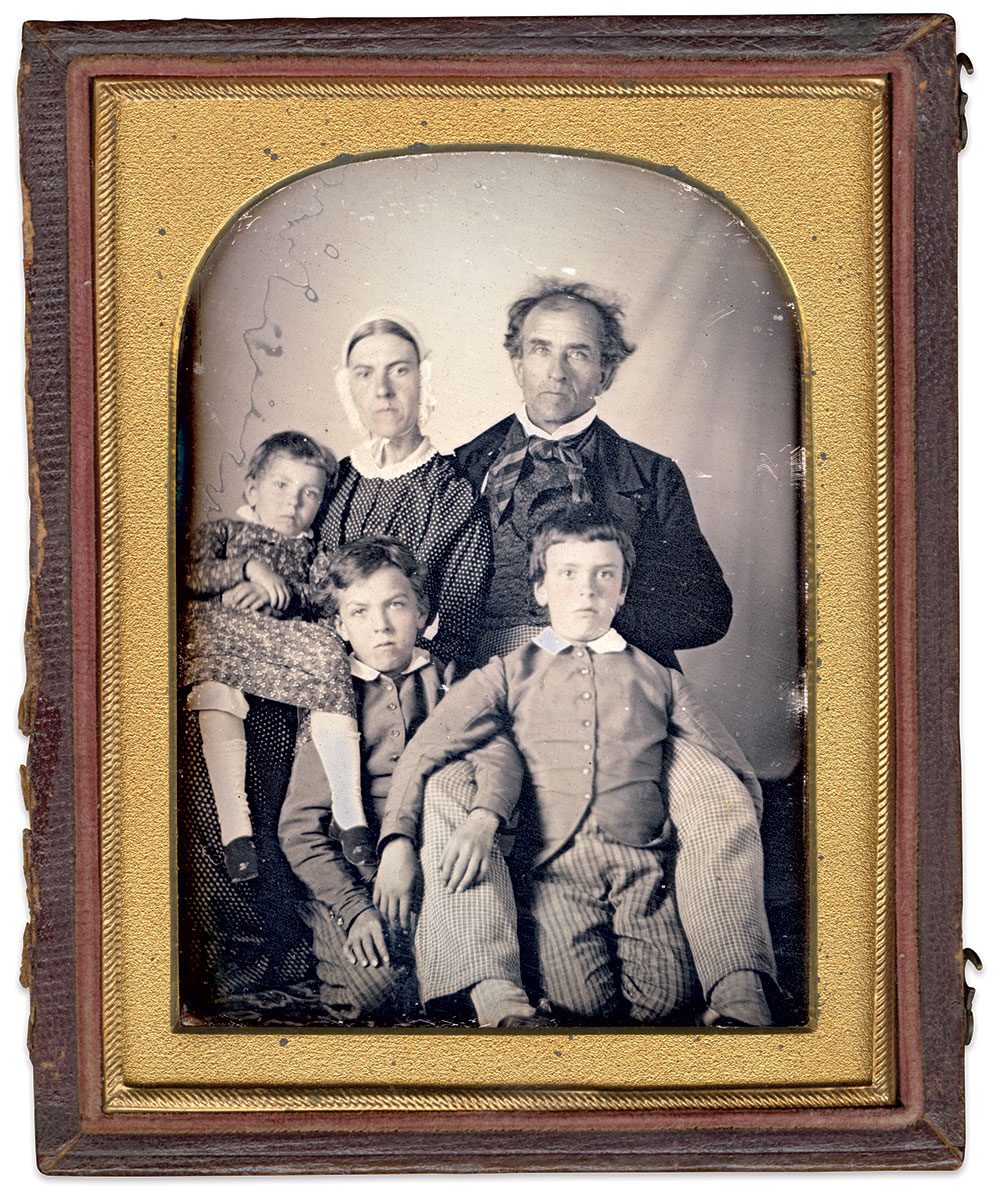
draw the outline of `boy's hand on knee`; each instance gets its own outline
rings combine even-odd
[[[388,924],[395,923],[405,931],[409,931],[412,917],[412,895],[419,867],[415,847],[411,840],[403,836],[390,840],[383,850],[381,860],[375,881],[373,897],[382,917]]]
[[[389,954],[385,939],[382,921],[377,911],[370,908],[360,914],[351,924],[347,934],[345,953],[351,965],[376,968],[381,964],[389,965]]]
[[[454,831],[445,848],[439,866],[445,890],[454,893],[461,893],[482,880],[486,873],[500,818],[494,812],[481,808],[475,808],[468,816],[463,824]]]
[[[289,604],[291,593],[284,577],[262,561],[252,557],[247,563],[244,570],[247,580],[260,586],[264,591],[271,606],[276,610],[282,610]]]

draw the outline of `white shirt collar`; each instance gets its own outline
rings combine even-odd
[[[529,419],[526,409],[526,405],[522,404],[514,413],[517,419],[521,424],[526,435],[554,441],[559,440],[579,434],[589,427],[597,417],[597,407],[596,402],[589,410],[582,415],[560,426],[553,434],[537,426]]]
[[[353,652],[349,656],[352,676],[367,681],[373,681],[383,676],[378,670],[357,658]],[[430,658],[428,654],[420,650],[415,650],[410,662],[402,672],[403,675],[413,672],[430,663]]]
[[[587,643],[585,647],[594,652],[601,653],[621,652],[628,647],[627,642],[616,630],[611,628],[599,638]],[[532,641],[537,645],[550,653],[555,655],[574,645],[572,643],[556,633],[551,627],[547,627]]]
[[[243,504],[237,510],[236,517],[243,521],[260,526],[264,526],[256,511],[247,504]],[[299,533],[290,539],[313,538],[313,532],[311,528]],[[285,535],[280,532],[279,535]]]

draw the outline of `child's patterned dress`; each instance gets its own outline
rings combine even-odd
[[[330,561],[310,536],[290,538],[266,526],[237,519],[221,519],[201,524],[191,537],[187,582],[189,597],[180,631],[179,680],[181,687],[213,680],[257,696],[303,708],[354,716],[354,702],[348,659],[342,642],[322,612],[322,592]],[[222,593],[246,579],[245,567],[252,558],[263,562],[284,578],[292,597],[284,610],[247,611],[222,605]]]

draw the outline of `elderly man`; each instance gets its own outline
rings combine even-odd
[[[713,643],[727,632],[732,612],[731,596],[715,557],[700,530],[683,475],[674,461],[625,439],[597,417],[596,399],[609,388],[622,361],[635,350],[624,338],[621,309],[586,284],[551,281],[516,301],[509,310],[505,343],[524,402],[517,411],[455,451],[458,462],[489,503],[494,545],[494,576],[483,614],[479,658],[506,653],[530,641],[547,622],[545,612],[535,601],[528,578],[528,549],[533,527],[556,508],[571,502],[590,502],[623,528],[635,544],[637,563],[626,601],[614,624],[624,637],[665,665],[677,667],[676,650]]]

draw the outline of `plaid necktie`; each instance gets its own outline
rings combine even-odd
[[[511,501],[522,472],[525,457],[530,454],[535,460],[559,461],[565,467],[571,490],[571,502],[590,502],[591,496],[585,475],[581,448],[592,434],[593,425],[574,436],[556,440],[526,436],[520,422],[515,420],[507,434],[502,455],[490,471],[487,492],[493,528],[498,526]]]

